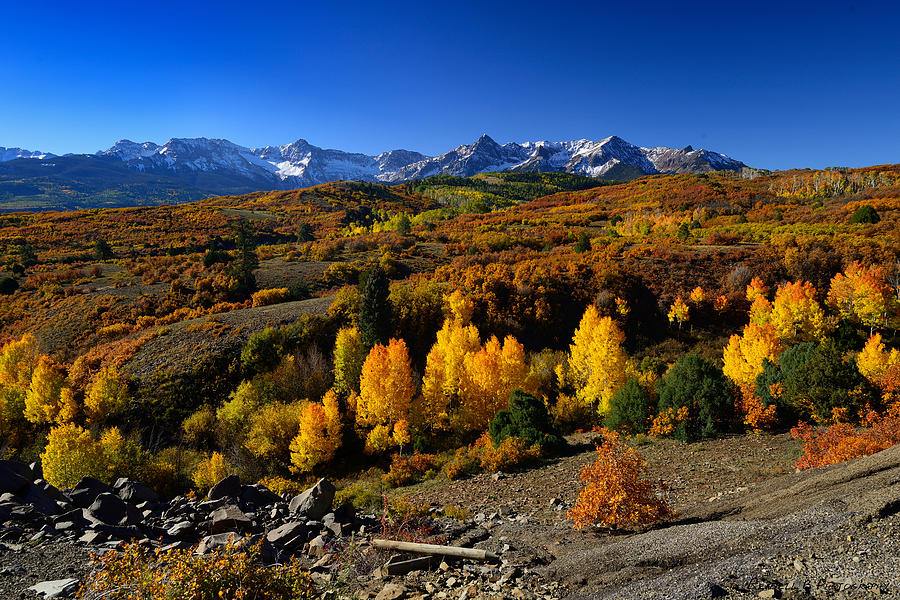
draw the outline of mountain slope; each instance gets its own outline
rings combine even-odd
[[[234,194],[265,190],[290,190],[338,180],[401,183],[436,175],[467,177],[486,172],[557,172],[622,181],[645,175],[665,173],[700,173],[725,169],[739,171],[746,165],[722,154],[705,150],[638,147],[614,135],[600,141],[580,140],[556,142],[545,141],[501,144],[484,134],[478,140],[433,157],[402,149],[371,155],[319,148],[302,139],[286,145],[248,148],[224,139],[194,138],[174,138],[161,145],[123,140],[93,155],[67,155],[61,157],[18,149],[0,149],[0,209],[91,207],[180,202],[209,195]]]

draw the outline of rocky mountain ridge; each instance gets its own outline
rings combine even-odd
[[[151,142],[138,143],[125,139],[91,156],[117,161],[130,169],[143,172],[182,175],[215,174],[242,180],[249,188],[289,189],[340,180],[355,180],[399,183],[435,175],[469,176],[488,171],[565,172],[612,179],[630,179],[636,176],[663,173],[699,173],[723,169],[739,171],[746,165],[725,155],[706,150],[695,150],[690,146],[680,149],[661,147],[641,148],[613,135],[600,141],[582,140],[553,142],[547,141],[499,144],[486,134],[477,140],[436,156],[401,149],[370,155],[321,148],[301,139],[287,145],[247,148],[224,139],[196,138],[174,138],[161,145]],[[56,157],[52,154],[0,148],[3,161],[25,158],[43,159]]]

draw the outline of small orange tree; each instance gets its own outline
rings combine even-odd
[[[658,493],[657,487],[651,482],[642,478],[646,463],[637,451],[627,445],[618,433],[611,431],[603,431],[604,441],[596,449],[598,458],[593,464],[585,466],[580,476],[587,485],[583,488],[575,505],[568,513],[568,517],[573,520],[575,527],[579,529],[597,523],[610,527],[643,525],[659,521],[674,516],[675,512]]]

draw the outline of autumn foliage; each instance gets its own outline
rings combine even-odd
[[[628,446],[618,433],[605,431],[603,441],[596,449],[598,460],[582,469],[581,478],[586,484],[580,493],[576,505],[567,513],[578,529],[597,524],[614,528],[639,526],[649,524],[672,517],[676,513],[661,496],[659,487],[644,478],[645,462],[635,449]]]

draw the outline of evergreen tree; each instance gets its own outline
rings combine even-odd
[[[259,263],[256,238],[251,225],[248,221],[242,219],[236,222],[233,226],[236,236],[235,242],[237,256],[231,266],[231,274],[237,281],[237,291],[245,294],[253,292],[256,288],[256,282],[253,270],[258,269]]]
[[[391,307],[388,300],[389,292],[389,284],[387,276],[381,267],[377,265],[367,270],[361,278],[359,286],[360,302],[359,329],[363,345],[367,348],[371,348],[377,344],[385,344],[390,335],[391,321]]]

